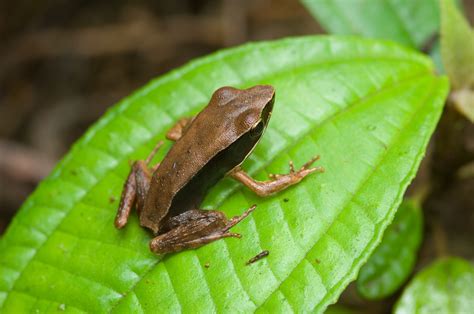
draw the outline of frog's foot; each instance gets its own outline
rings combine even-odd
[[[287,174],[269,174],[270,180],[266,181],[257,181],[252,178],[238,166],[230,172],[229,175],[245,185],[258,195],[263,197],[266,196],[271,195],[299,182],[308,175],[315,172],[325,172],[322,167],[310,167],[314,162],[319,159],[319,156],[315,156],[303,165],[299,170],[295,170],[293,163],[290,160],[290,172]]]
[[[302,179],[308,175],[314,172],[324,172],[324,168],[319,166],[310,168],[311,165],[316,161],[320,159],[320,155],[317,155],[312,158],[302,166],[299,170],[295,170],[294,164],[293,161],[289,161],[290,172],[287,174],[269,174],[269,178],[274,181],[279,180],[280,180],[285,177],[290,177],[291,179],[294,183],[298,183]]]
[[[228,220],[222,212],[210,210],[191,210],[170,219],[167,226],[170,230],[154,238],[150,243],[150,250],[158,254],[162,254],[181,251],[182,250],[196,248],[220,239],[229,237],[240,238],[241,234],[229,232],[230,229],[244,219],[257,207],[254,205],[245,211],[242,215],[234,217]]]
[[[223,230],[223,232],[226,232],[231,228],[236,225],[244,219],[249,216],[251,212],[255,210],[256,206],[255,204],[254,204],[243,213],[239,216],[235,216],[229,220],[226,226]]]

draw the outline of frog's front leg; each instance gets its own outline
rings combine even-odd
[[[150,168],[149,166],[156,153],[163,143],[160,140],[145,161],[140,160],[133,163],[131,170],[124,185],[115,221],[115,226],[120,229],[126,225],[132,208],[135,204],[138,213],[140,213],[144,205],[146,196],[149,189],[151,176],[159,165],[159,163]]]
[[[313,163],[319,159],[319,156],[315,156],[301,167],[297,172],[295,169],[293,164],[290,160],[290,172],[287,174],[269,174],[270,180],[266,181],[258,181],[252,178],[244,171],[239,167],[232,170],[229,175],[236,180],[242,183],[258,195],[262,197],[273,194],[299,182],[308,175],[314,172],[324,172],[324,168],[320,167],[310,167]]]
[[[184,133],[186,129],[194,119],[194,117],[190,117],[188,118],[182,118],[176,122],[176,124],[167,132],[166,137],[168,139],[173,141],[177,141],[180,137],[181,138]]]
[[[254,204],[241,215],[228,220],[223,212],[212,210],[201,210],[197,209],[187,211],[177,216],[171,218],[163,228],[167,231],[153,239],[150,243],[150,250],[158,254],[162,254],[181,251],[182,250],[196,248],[219,239],[230,237],[234,237],[241,238],[240,234],[229,232],[229,229],[236,225],[250,214],[256,207]]]

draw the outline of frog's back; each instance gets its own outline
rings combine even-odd
[[[243,91],[230,88],[221,88],[215,92],[208,106],[201,111],[186,130],[183,135],[171,148],[152,177],[150,192],[147,196],[144,208],[144,213],[140,214],[141,224],[157,232],[159,228],[159,224],[167,214],[172,216],[199,206],[207,190],[242,161],[258,142],[259,135],[253,141],[241,135],[248,134],[260,117],[261,112],[245,104],[254,101],[251,96],[241,95]],[[263,132],[263,127],[255,132]],[[227,97],[230,101],[225,101]]]

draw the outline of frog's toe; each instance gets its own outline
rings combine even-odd
[[[272,180],[277,180],[283,176],[280,174],[269,174],[268,177]]]
[[[318,167],[308,168],[301,168],[298,173],[300,175],[298,176],[304,177],[312,173],[317,172],[322,173],[326,170],[323,167],[319,166]]]
[[[313,163],[320,159],[320,155],[317,155],[313,157],[300,168],[302,169],[306,169],[310,167]]]
[[[223,235],[223,237],[228,237],[241,238],[242,236],[242,235],[238,233],[226,232]]]

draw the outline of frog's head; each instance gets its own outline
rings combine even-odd
[[[250,110],[255,111],[257,119],[252,123],[254,127],[261,122],[266,126],[270,117],[272,111],[275,98],[275,89],[270,85],[257,85],[246,90],[249,95],[247,96],[251,99],[250,104]]]
[[[275,89],[270,85],[257,85],[247,89],[239,89],[227,86],[219,88],[212,96],[211,103],[212,103],[225,110],[218,110],[222,113],[225,112],[227,116],[231,117],[235,124],[236,129],[243,133],[256,128],[265,128],[270,117],[273,106],[275,95]]]

